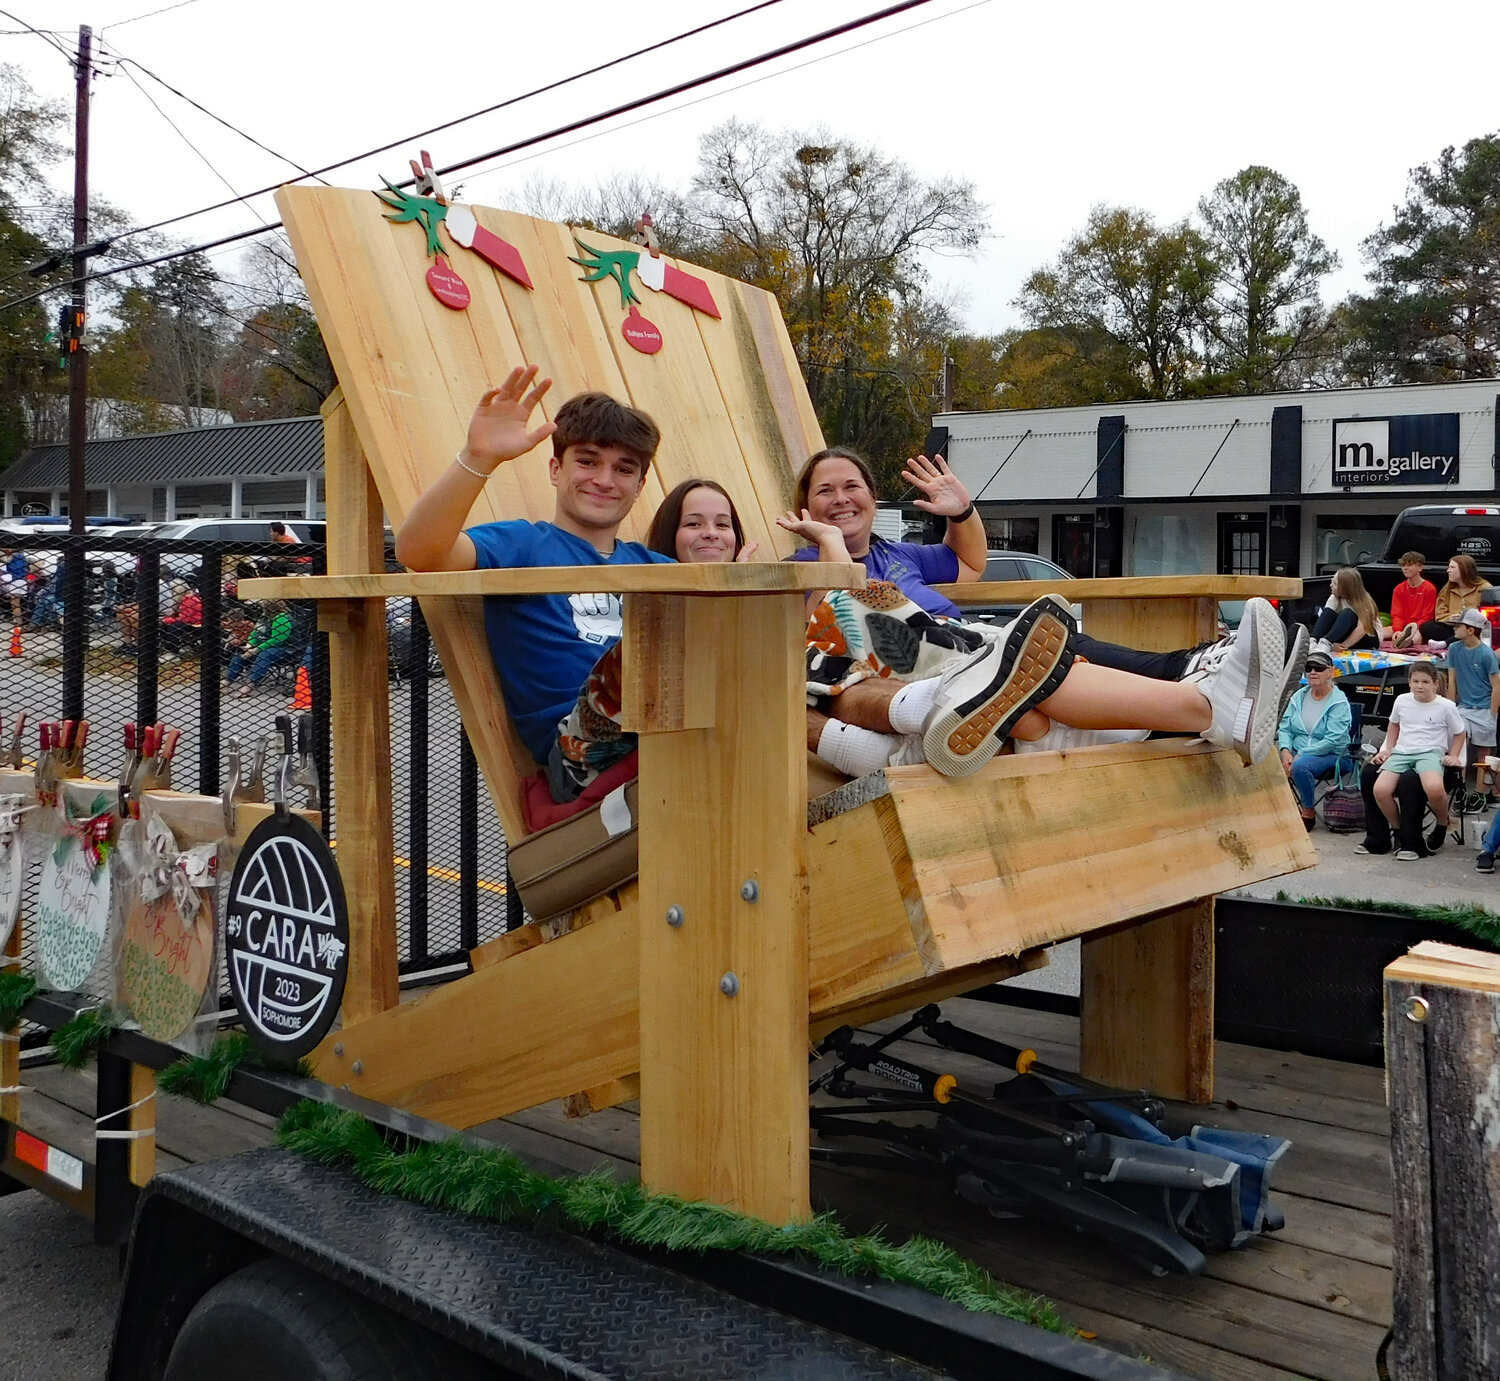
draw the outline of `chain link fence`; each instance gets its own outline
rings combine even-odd
[[[323,789],[323,831],[337,844],[337,782],[332,773],[328,637],[318,631],[314,601],[253,603],[239,598],[239,581],[259,575],[322,574],[327,558],[323,546],[112,537],[97,531],[82,536],[0,533],[0,558],[11,625],[8,640],[0,623],[0,745],[9,745],[18,714],[28,716],[20,753],[25,768],[34,765],[42,720],[88,720],[85,775],[112,782],[120,774],[124,725],[161,722],[182,732],[174,760],[175,788],[217,795],[223,792],[228,741],[238,738],[246,764],[281,714],[312,713],[315,762]],[[413,977],[464,962],[469,949],[521,920],[508,904],[505,841],[435,650],[414,600],[387,601],[390,652],[386,690],[391,718],[394,851],[401,972]],[[22,914],[33,914],[39,869],[32,868]],[[32,965],[29,938],[22,962]]]

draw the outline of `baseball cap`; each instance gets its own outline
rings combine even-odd
[[[1489,629],[1489,622],[1479,610],[1474,608],[1464,610],[1457,622],[1482,630]]]
[[[1305,670],[1319,670],[1332,668],[1334,663],[1331,657],[1322,651],[1315,650],[1308,653],[1305,660]]]

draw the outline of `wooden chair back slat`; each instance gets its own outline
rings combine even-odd
[[[423,279],[429,261],[419,226],[392,223],[371,191],[288,186],[277,200],[352,417],[390,522],[398,528],[416,497],[453,461],[477,398],[519,363],[536,363],[556,381],[542,409],[549,419],[565,399],[589,388],[603,390],[654,415],[664,438],[645,493],[621,533],[639,541],[666,490],[692,475],[715,479],[730,493],[765,560],[783,556],[796,543],[773,522],[791,503],[793,475],[823,440],[777,304],[770,293],[689,265],[682,266],[707,282],[722,316],[717,320],[661,293],[642,290],[640,309],[663,333],[662,351],[649,357],[630,348],[620,332],[625,313],[614,281],[586,284],[569,256],[579,253],[568,227],[493,208],[473,208],[480,224],[518,248],[535,287],[528,291],[442,235],[452,266],[471,289],[470,307],[455,312],[434,299]],[[536,768],[505,716],[477,600],[423,599],[423,607],[507,837],[523,837],[519,780]],[[506,518],[545,519],[554,511],[546,445],[497,472],[473,507],[470,524]],[[590,230],[581,235],[596,251],[635,248]]]

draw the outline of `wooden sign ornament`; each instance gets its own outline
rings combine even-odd
[[[8,941],[17,919],[26,876],[24,850],[21,834],[21,816],[31,808],[25,796],[16,793],[0,795],[0,949]]]
[[[78,813],[62,787],[63,818],[61,832],[43,867],[37,902],[38,929],[37,942],[39,971],[48,986],[63,991],[78,991],[93,971],[106,941],[110,913],[110,856],[116,819],[108,793],[98,792],[82,813]]]
[[[469,208],[450,203],[434,170],[429,152],[421,150],[421,162],[410,160],[416,186],[414,194],[401,190],[382,178],[386,191],[374,193],[393,212],[386,218],[396,223],[415,222],[425,231],[428,254],[437,260],[427,271],[426,280],[430,291],[441,303],[455,310],[466,310],[472,298],[467,284],[451,266],[438,233],[438,225],[445,225],[452,241],[471,250],[501,272],[530,289],[533,285],[518,249],[480,225]]]
[[[632,284],[632,275],[653,291],[661,292],[717,319],[720,313],[706,282],[673,266],[660,256],[656,248],[656,238],[648,213],[638,221],[636,240],[647,250],[644,254],[634,250],[597,250],[573,235],[581,256],[568,257],[586,271],[581,281],[591,283],[613,280],[621,291],[621,306],[628,312],[621,329],[626,342],[641,353],[655,354],[662,348],[663,340],[660,330],[639,312],[640,298]]]
[[[130,854],[139,882],[131,890],[120,968],[121,995],[146,1036],[171,1042],[189,1029],[202,1004],[214,968],[214,900],[218,875],[217,843],[180,851],[172,830],[149,805],[144,806],[140,824],[132,827],[128,846],[122,839],[122,853]]]

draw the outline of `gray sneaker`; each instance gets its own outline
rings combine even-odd
[[[986,645],[942,674],[923,733],[923,752],[928,763],[946,776],[962,777],[975,771],[997,753],[1002,741],[1024,713],[1056,692],[1074,659],[1071,638],[1076,625],[1066,601],[1051,594],[1032,603],[1005,631],[1004,638]]]
[[[1310,643],[1310,633],[1305,625],[1297,624],[1292,634],[1291,642],[1282,675],[1278,701],[1278,727],[1287,705],[1298,687],[1304,674],[1306,659]]]
[[[1247,765],[1260,762],[1271,752],[1279,724],[1278,699],[1285,666],[1285,635],[1283,625],[1273,608],[1265,599],[1253,598],[1247,602],[1234,644],[1216,666],[1183,679],[1196,682],[1210,704],[1213,722],[1201,737],[1218,748],[1233,748]]]

